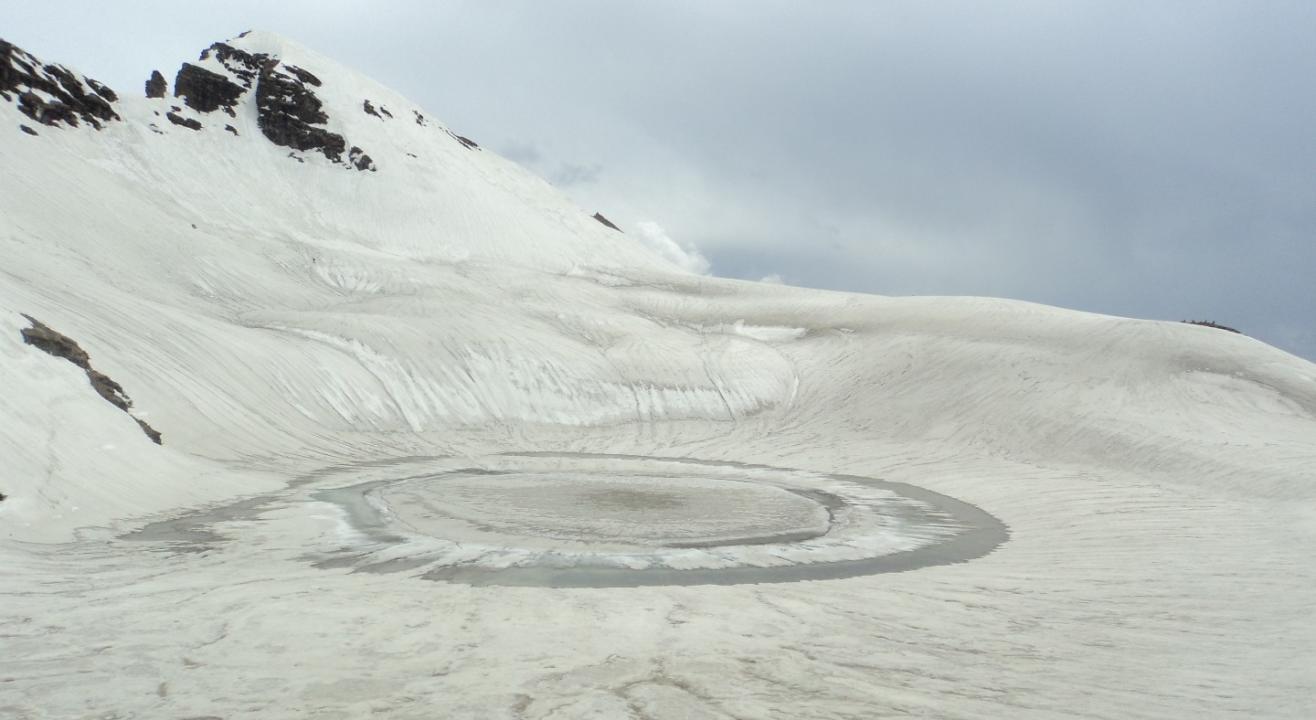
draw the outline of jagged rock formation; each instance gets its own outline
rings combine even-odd
[[[282,66],[287,72],[280,72],[280,63],[266,63],[261,70],[256,90],[259,126],[265,136],[275,144],[301,151],[316,150],[335,162],[340,162],[347,147],[346,140],[340,135],[318,126],[327,123],[328,118],[319,99],[306,85],[319,85],[319,80],[293,66]]]
[[[6,41],[0,39],[0,97],[7,101],[17,100],[18,109],[30,118],[45,125],[55,126],[61,123],[76,127],[81,120],[100,130],[102,123],[121,119],[111,105],[119,98],[110,88],[92,79],[84,77],[80,79],[64,66],[52,64],[44,65],[34,56]]]
[[[199,112],[213,112],[221,108],[231,116],[235,116],[234,107],[245,91],[242,87],[232,82],[224,76],[189,63],[184,63],[176,75],[174,95],[184,100],[185,104]]]
[[[88,353],[80,347],[76,341],[52,329],[29,315],[24,316],[33,326],[20,331],[24,342],[53,356],[65,359],[84,370],[93,389],[104,399],[131,416],[147,436],[157,444],[162,444],[162,435],[148,424],[131,413],[132,402],[125,392],[121,385],[104,374],[92,368]]]
[[[378,169],[368,152],[327,127],[330,118],[320,97],[314,92],[324,84],[314,73],[267,54],[250,52],[219,41],[202,52],[197,63],[183,63],[174,79],[173,95],[194,112],[202,115],[219,111],[236,118],[238,104],[248,99],[256,104],[258,125],[263,135],[274,144],[299,152],[316,151],[335,163],[366,172]],[[77,127],[82,121],[100,130],[102,123],[121,119],[113,106],[119,99],[112,89],[93,79],[77,76],[62,66],[45,63],[10,43],[0,39],[0,99],[14,103],[24,115],[44,125]],[[144,87],[147,98],[165,98],[169,85],[163,74],[154,70]],[[198,132],[204,124],[175,107],[164,116],[174,125]],[[393,116],[381,107],[377,110],[367,99],[363,107],[376,117]],[[224,130],[238,136],[236,126],[223,124]],[[34,128],[19,126],[24,133],[38,135]],[[163,135],[161,127],[151,124],[152,131]]]
[[[337,163],[342,163],[359,170],[376,170],[373,160],[359,147],[351,146],[343,136],[324,127],[329,119],[322,102],[312,88],[322,87],[322,81],[311,72],[262,53],[251,53],[223,42],[214,44],[201,54],[200,61],[215,60],[228,72],[229,76],[189,63],[182,65],[175,82],[175,95],[183,98],[188,106],[202,114],[222,109],[231,116],[236,116],[234,108],[241,99],[254,89],[258,125],[265,137],[277,145],[299,151],[314,151]]]
[[[147,98],[164,98],[167,92],[167,82],[162,74],[157,70],[153,70],[151,75],[145,84],[145,93]]]

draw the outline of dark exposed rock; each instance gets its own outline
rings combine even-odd
[[[195,131],[202,129],[202,124],[198,121],[194,119],[182,117],[173,112],[168,112],[165,117],[174,124],[188,128]]]
[[[201,53],[200,60],[205,60],[213,55],[225,68],[241,81],[246,88],[251,88],[261,69],[271,62],[271,58],[267,55],[250,53],[221,42],[215,43]]]
[[[156,430],[145,421],[134,416],[133,418],[140,428],[155,445],[162,445],[162,433]]]
[[[455,138],[464,146],[468,149],[479,149],[479,145],[474,141],[466,137],[459,135],[454,135]]]
[[[1240,330],[1208,320],[1183,320],[1184,323],[1208,327],[1219,329],[1238,334],[1242,334]]]
[[[321,81],[313,74],[299,67],[285,64],[282,66],[291,74],[296,77],[304,83],[318,87],[322,85]]]
[[[187,62],[180,69],[174,83],[174,96],[182,97],[189,107],[203,114],[220,109],[236,118],[235,108],[240,99],[249,92],[253,92],[257,113],[257,124],[262,134],[276,145],[300,152],[312,151],[319,152],[332,161],[361,170],[375,170],[374,162],[364,151],[355,147],[348,153],[349,144],[344,137],[324,127],[329,119],[321,101],[313,89],[322,85],[322,81],[310,71],[280,62],[279,58],[259,53],[251,53],[226,43],[215,43],[201,53],[200,61],[219,62],[226,72],[216,72]],[[235,135],[240,134],[231,124],[224,128]],[[364,106],[369,113],[374,108],[367,100]],[[289,155],[300,161],[304,160],[294,152]]]
[[[52,329],[28,315],[23,315],[33,326],[21,330],[23,341],[53,356],[65,359],[82,369],[85,373],[94,390],[104,399],[131,416],[132,402],[120,384],[91,367],[88,354],[72,339]],[[133,418],[148,437],[157,444],[162,444],[161,435],[142,420],[134,416]]]
[[[162,434],[140,418],[133,417],[140,428],[148,438],[158,445],[162,445]]]
[[[19,125],[20,129],[27,134],[34,136],[37,136],[38,134],[35,130],[25,125]]]
[[[92,368],[87,368],[87,376],[93,387],[101,397],[125,412],[131,408],[132,404],[121,385],[104,374]]]
[[[23,92],[18,99],[18,107],[24,114],[41,123],[53,126],[61,121],[74,126],[78,126],[78,115],[69,107],[61,103],[47,103],[33,92]]]
[[[21,331],[21,335],[26,343],[34,346],[50,355],[63,358],[85,370],[90,370],[89,356],[75,341],[55,331],[28,315],[23,316],[32,324],[32,328],[26,328]]]
[[[85,78],[87,85],[97,94],[110,103],[117,102],[118,98],[116,93],[111,89],[98,81],[90,78]]]
[[[151,75],[145,84],[145,93],[147,98],[164,98],[167,92],[167,82],[163,75],[157,70],[153,70]]]
[[[59,65],[43,64],[34,56],[6,41],[0,39],[0,92],[8,102],[16,95],[19,110],[35,121],[52,126],[63,123],[74,127],[84,121],[98,129],[106,122],[120,119],[110,103],[117,101],[117,95],[106,86],[89,78],[80,79],[67,69]]]
[[[212,112],[222,107],[231,115],[235,115],[233,108],[245,90],[225,76],[185,62],[176,75],[174,93],[175,97],[182,97],[188,106],[200,112]]]
[[[376,171],[376,168],[371,157],[363,152],[359,147],[353,146],[349,152],[349,162],[358,170],[365,170]]]
[[[382,119],[386,117],[390,119],[394,117],[391,112],[388,111],[387,108],[381,105],[377,108],[367,99],[363,101],[363,108],[366,113]]]
[[[613,223],[600,213],[596,212],[593,216],[594,219],[607,227],[622,233],[620,228]]]
[[[317,126],[326,123],[328,118],[318,97],[307,88],[304,81],[278,72],[276,63],[263,67],[257,83],[258,124],[264,135],[277,145],[303,151],[316,150],[335,162],[341,162],[347,144],[342,136]]]
[[[427,122],[423,115],[418,111],[413,111],[414,115],[416,124],[422,126],[426,126]]]

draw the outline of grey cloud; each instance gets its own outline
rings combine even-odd
[[[602,166],[595,164],[580,164],[567,162],[560,165],[554,170],[549,179],[557,186],[566,187],[593,183],[598,180],[602,172]]]
[[[543,159],[543,155],[539,148],[531,143],[515,141],[498,146],[498,152],[505,157],[525,167],[530,168],[538,167]]]

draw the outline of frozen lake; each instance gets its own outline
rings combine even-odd
[[[392,477],[333,486],[351,474],[340,469],[305,483],[292,495],[253,499],[148,526],[126,537],[195,553],[229,535],[223,526],[283,507],[302,513],[317,511],[306,505],[323,504],[344,518],[338,546],[309,542],[306,548],[316,566],[379,573],[411,571],[424,579],[470,584],[560,587],[620,587],[787,582],[843,578],[969,561],[991,552],[1009,536],[1003,523],[972,505],[911,485],[849,475],[828,475],[781,468],[669,458],[507,453],[455,464],[449,458],[415,458],[375,464],[362,472],[375,475],[382,464]]]

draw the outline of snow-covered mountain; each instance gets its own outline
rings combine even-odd
[[[374,703],[399,716],[425,716],[427,698],[456,697],[445,717],[808,717],[902,715],[1053,717],[1301,716],[1312,709],[1316,522],[1316,366],[1246,337],[1205,327],[1093,315],[1014,301],[974,298],[884,298],[692,276],[569,201],[546,182],[449,128],[392,90],[276,35],[254,31],[212,46],[171,76],[155,72],[141,89],[115,89],[0,42],[0,523],[5,627],[20,629],[0,639],[0,707],[23,717],[71,717],[114,709],[124,716],[364,714]],[[341,545],[358,536],[322,502],[249,505],[266,513],[233,520],[254,545],[166,559],[167,579],[122,534],[183,512],[278,494],[349,468],[362,476],[417,458],[481,458],[509,452],[681,458],[884,478],[964,499],[1008,525],[1010,542],[976,561],[907,573],[787,585],[572,591],[488,589],[306,567],[300,533]],[[306,673],[253,674],[282,648],[323,654]],[[430,627],[433,639],[399,640],[399,627]],[[352,648],[338,655],[325,631],[344,633]],[[388,675],[372,673],[381,658],[397,658]],[[251,582],[247,595],[216,587]]]

